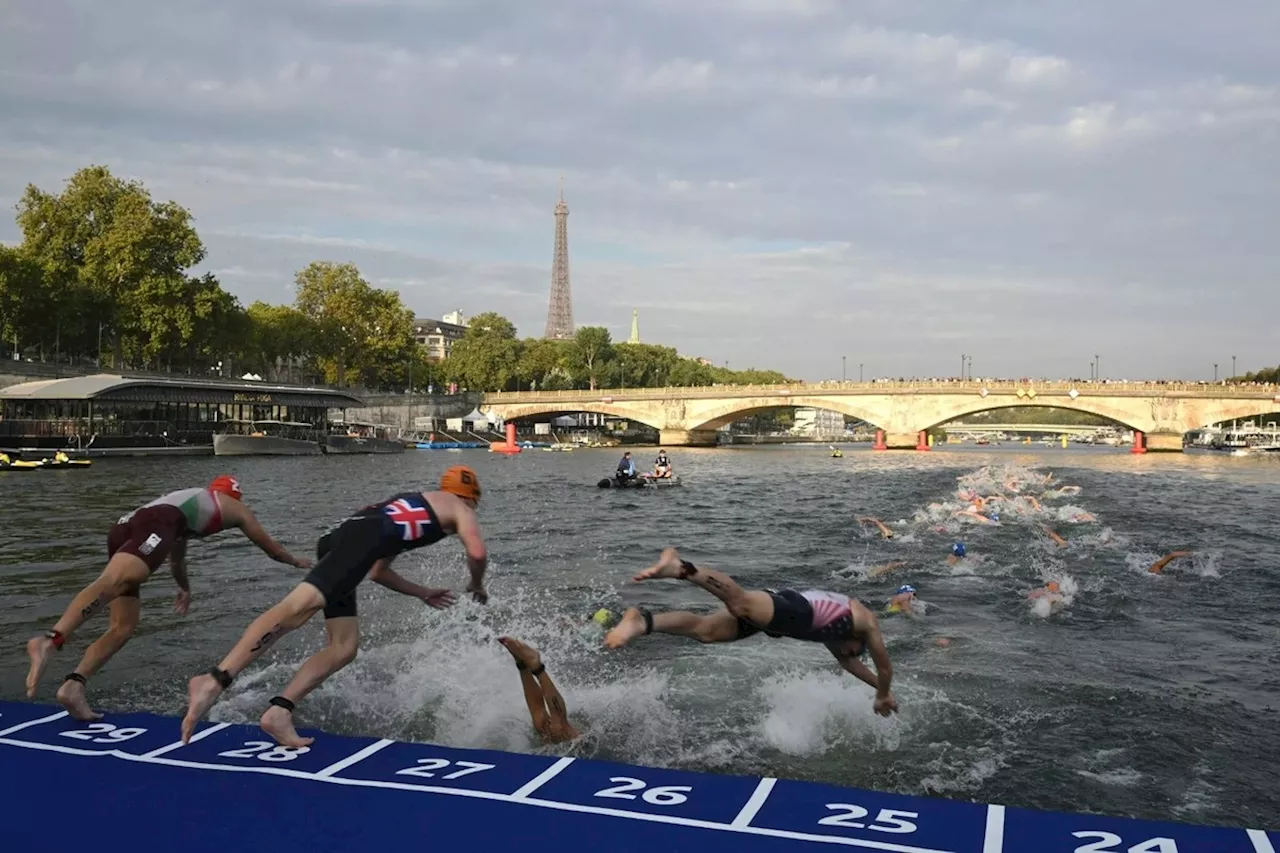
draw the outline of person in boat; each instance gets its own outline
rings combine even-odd
[[[103,607],[109,607],[109,629],[86,650],[78,666],[66,676],[55,696],[73,718],[88,721],[102,719],[87,703],[86,682],[132,639],[141,613],[140,589],[168,559],[178,589],[174,611],[185,616],[192,601],[186,562],[187,541],[192,538],[204,538],[235,527],[277,563],[308,569],[311,561],[295,557],[269,535],[243,501],[242,489],[235,477],[224,475],[215,478],[207,487],[186,489],[166,494],[121,517],[109,530],[107,543],[108,563],[99,577],[76,596],[52,629],[26,643],[31,666],[26,680],[26,696],[33,697],[50,656],[70,639],[76,630]]]
[[[541,740],[547,744],[563,743],[578,738],[581,734],[569,721],[565,702],[548,673],[538,650],[512,637],[504,636],[497,639],[514,658],[520,677],[526,704],[530,713],[532,725]]]
[[[668,457],[664,449],[660,449],[654,463],[654,477],[661,479],[668,479],[672,477],[672,466]]]
[[[615,480],[620,484],[625,483],[638,477],[637,470],[631,453],[627,450],[619,462],[615,474]]]
[[[230,652],[214,668],[189,680],[189,708],[181,724],[183,742],[189,742],[197,724],[232,681],[283,636],[307,623],[316,613],[324,611],[327,645],[304,662],[283,692],[271,699],[260,720],[261,729],[282,746],[303,747],[314,739],[298,737],[292,715],[297,703],[354,659],[358,650],[357,587],[365,578],[438,609],[451,607],[456,601],[451,590],[419,586],[390,569],[397,556],[456,535],[464,547],[471,579],[466,589],[481,605],[488,600],[483,585],[488,555],[475,512],[482,494],[477,474],[468,466],[456,465],[444,472],[437,491],[401,493],[356,511],[323,535],[317,544],[317,562],[309,574],[278,603],[253,621]]]
[[[767,636],[823,643],[843,669],[875,689],[874,712],[886,717],[898,710],[898,704],[890,689],[893,671],[876,616],[866,605],[841,594],[818,590],[746,590],[725,573],[701,567],[681,558],[676,548],[666,548],[656,564],[634,575],[633,582],[667,578],[684,580],[706,590],[724,603],[726,608],[704,616],[686,611],[653,613],[643,608],[627,608],[618,624],[605,637],[605,646],[617,650],[635,638],[655,632],[683,636],[705,643],[727,643],[739,641],[763,631]],[[868,652],[875,665],[874,672],[860,659]]]
[[[10,465],[12,461],[10,457],[6,452],[0,451],[0,466],[6,466]]]

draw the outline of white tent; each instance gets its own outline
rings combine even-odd
[[[490,425],[492,422],[491,417],[482,413],[476,407],[473,411],[462,419],[464,423]]]

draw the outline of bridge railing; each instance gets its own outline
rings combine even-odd
[[[965,380],[895,380],[870,382],[830,382],[760,385],[727,385],[583,390],[509,391],[485,393],[485,404],[539,403],[560,400],[568,402],[611,400],[690,399],[809,395],[829,393],[893,394],[898,393],[978,393],[984,389],[991,393],[1016,393],[1019,389],[1041,393],[1068,393],[1073,389],[1083,396],[1156,396],[1169,394],[1210,398],[1252,398],[1275,396],[1280,392],[1280,386],[1272,384],[1241,384],[1164,381]]]

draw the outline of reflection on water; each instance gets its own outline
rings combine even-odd
[[[165,491],[201,484],[230,468],[267,529],[298,553],[310,553],[317,535],[352,508],[407,488],[429,487],[445,467],[463,460],[477,468],[487,488],[481,517],[492,553],[490,604],[435,611],[370,584],[361,588],[362,648],[358,661],[299,706],[300,726],[535,752],[514,666],[495,638],[507,632],[538,646],[587,736],[556,751],[644,763],[788,776],[1045,808],[1087,810],[1214,823],[1277,825],[1275,720],[1280,690],[1280,594],[1274,526],[1280,504],[1278,461],[1196,453],[1173,457],[1084,448],[1024,450],[940,448],[929,454],[848,451],[837,460],[823,447],[677,450],[671,455],[684,487],[649,491],[595,489],[616,463],[614,451],[527,452],[513,459],[481,452],[421,452],[388,458],[105,460],[90,469],[4,477],[0,532],[0,632],[9,662],[0,669],[0,696],[19,699],[26,666],[20,642],[46,628],[103,564],[107,529],[123,513]],[[751,585],[830,588],[882,603],[904,581],[919,588],[921,619],[884,618],[902,714],[888,721],[871,713],[871,690],[841,673],[821,647],[761,637],[718,647],[657,635],[609,653],[586,621],[598,606],[711,609],[718,603],[692,586],[670,580],[633,586],[627,579],[668,544]],[[91,698],[103,708],[181,713],[186,679],[217,660],[256,614],[282,596],[304,573],[272,562],[236,534],[224,534],[191,546],[192,610],[185,619],[172,613],[173,582],[163,575],[146,585],[139,635],[91,683]],[[323,637],[320,620],[293,634],[241,678],[212,717],[251,721]],[[466,572],[460,547],[450,541],[401,558],[398,567],[419,581],[462,588]],[[50,702],[58,680],[105,625],[99,618],[54,660],[39,699]],[[967,489],[1005,496],[998,526],[957,515]],[[1039,607],[1026,593],[1053,580],[1065,595],[1053,608]],[[1146,570],[1160,555],[1183,547],[1196,553],[1154,576]],[[895,532],[890,541],[854,518],[878,516]],[[958,539],[969,555],[954,567],[945,559]],[[868,570],[899,559],[907,564],[876,578]]]

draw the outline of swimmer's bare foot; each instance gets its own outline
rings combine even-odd
[[[84,721],[97,721],[103,718],[102,714],[94,712],[87,701],[85,686],[77,681],[69,679],[64,682],[56,693],[56,699],[67,711],[72,718]]]
[[[181,724],[181,729],[183,744],[188,743],[198,724],[214,703],[222,691],[221,687],[214,677],[206,673],[193,677],[189,682],[189,704],[187,713]]]
[[[519,640],[511,637],[502,636],[497,639],[509,652],[516,661],[523,664],[530,671],[538,669],[542,662],[538,651]]]
[[[636,574],[633,578],[633,582],[639,582],[650,579],[667,578],[681,578],[684,573],[681,563],[681,559],[677,550],[673,548],[667,548],[661,554],[658,563]]]
[[[291,712],[279,706],[272,705],[265,711],[260,720],[260,727],[280,745],[290,747],[303,747],[308,746],[314,742],[314,738],[305,738],[298,735],[294,726]]]
[[[613,649],[621,648],[635,638],[644,634],[646,629],[645,619],[637,608],[628,608],[623,614],[618,625],[608,632],[603,640],[607,647]]]
[[[42,635],[29,640],[26,647],[30,660],[30,667],[26,682],[26,694],[27,698],[33,698],[44,670],[54,649],[53,640]]]

